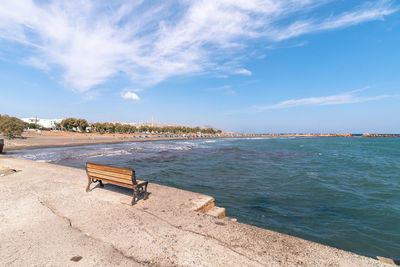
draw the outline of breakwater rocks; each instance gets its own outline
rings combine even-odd
[[[348,133],[298,133],[294,134],[266,134],[262,136],[282,137],[350,137],[354,136],[354,134]]]
[[[303,134],[302,136],[308,136],[325,137],[350,137],[354,136],[354,134],[348,133],[332,133],[330,134]],[[301,134],[299,135],[300,137],[301,135]]]
[[[362,134],[362,137],[400,137],[400,134],[375,134],[366,133]]]

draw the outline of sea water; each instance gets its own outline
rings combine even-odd
[[[11,152],[13,156],[74,167],[83,168],[86,161],[123,167],[134,168],[139,179],[214,196],[217,206],[225,207],[227,216],[236,218],[241,222],[292,235],[371,257],[380,256],[395,258],[400,257],[400,138],[365,138],[361,137],[341,138],[311,138],[212,139],[208,140],[136,142],[130,143],[62,148],[41,149]]]

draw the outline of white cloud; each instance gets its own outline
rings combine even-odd
[[[122,98],[129,100],[140,100],[140,98],[136,93],[128,91],[124,92],[122,92],[121,95]]]
[[[240,74],[249,76],[252,75],[252,72],[246,69],[242,68],[243,69],[239,69],[235,71],[236,74]]]
[[[65,83],[74,90],[83,92],[100,85],[118,75],[123,75],[129,78],[133,86],[141,88],[159,83],[172,76],[210,73],[251,75],[250,71],[244,68],[242,63],[250,52],[246,50],[248,42],[255,39],[271,43],[299,36],[308,33],[350,26],[367,21],[381,19],[397,10],[393,0],[377,0],[328,17],[317,17],[314,11],[332,1],[306,0],[215,0],[160,2],[153,4],[147,1],[141,1],[134,3],[123,1],[99,1],[81,0],[59,1],[51,0],[42,2],[31,0],[3,0],[0,6],[0,39],[26,46],[29,50],[28,61],[40,69],[60,70]]]
[[[348,104],[365,102],[377,100],[385,98],[393,97],[393,95],[381,95],[370,97],[365,97],[359,96],[356,94],[362,90],[356,90],[354,91],[345,92],[340,94],[320,97],[313,97],[298,99],[292,99],[280,102],[276,104],[258,107],[256,107],[256,111],[261,111],[266,110],[288,108],[300,106],[322,106],[331,105]]]

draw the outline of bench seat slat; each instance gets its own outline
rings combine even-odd
[[[98,175],[103,175],[110,176],[114,177],[128,180],[132,180],[132,176],[130,175],[122,174],[113,172],[98,170],[99,169],[88,168],[87,170],[88,174],[95,176]]]
[[[105,178],[102,178],[90,176],[88,177],[95,179],[99,179],[103,181],[113,183],[127,187],[128,187],[132,188],[133,186],[132,182],[131,184],[130,182],[129,184],[122,181],[118,181]],[[136,180],[138,185],[143,184],[141,183],[146,183],[146,181],[138,180]]]
[[[102,181],[108,182],[122,186],[126,187],[133,188],[132,182],[131,184],[129,184],[113,180],[109,180],[104,178],[101,178]]]
[[[122,174],[131,175],[133,174],[133,170],[131,169],[120,168],[118,167],[108,166],[97,164],[91,163],[87,163],[86,167],[89,168],[91,168],[101,170],[114,172]]]
[[[108,175],[97,174],[93,174],[89,173],[87,174],[94,179],[106,179],[112,181],[117,181],[125,184],[129,184],[133,185],[132,180],[123,179],[115,177],[112,177]]]

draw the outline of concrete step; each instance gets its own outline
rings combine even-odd
[[[205,214],[215,217],[220,218],[224,218],[225,216],[225,208],[215,206],[213,207],[206,212]]]
[[[392,258],[387,258],[379,256],[375,257],[380,261],[386,263],[396,265],[400,265],[400,260],[390,259]]]
[[[214,198],[209,197],[209,199],[206,199],[201,202],[198,203],[199,206],[195,211],[203,213],[205,213],[211,209],[215,206],[214,199]]]

